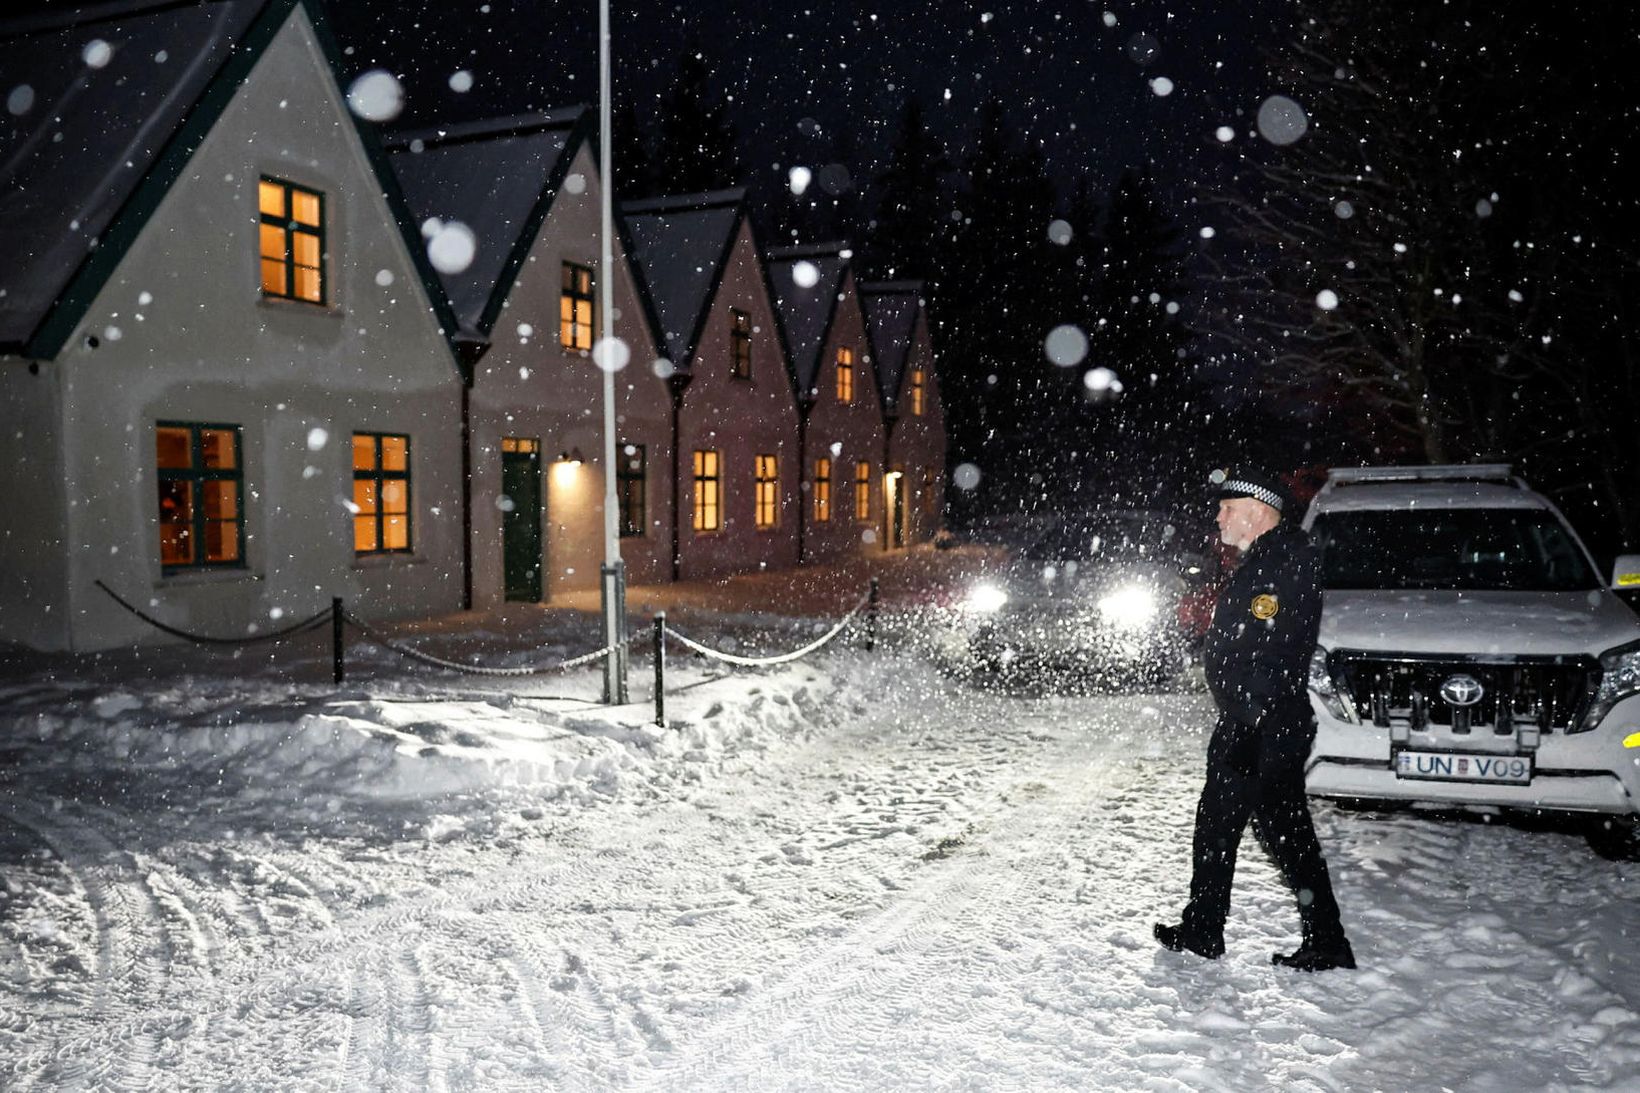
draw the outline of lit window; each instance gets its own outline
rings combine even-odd
[[[325,303],[323,197],[320,193],[282,180],[264,177],[259,182],[259,246],[262,290],[265,295],[321,304]]]
[[[814,496],[814,517],[817,522],[828,522],[831,518],[832,476],[832,462],[830,458],[823,457],[816,460],[813,486]]]
[[[749,313],[736,309],[731,309],[731,376],[738,379],[750,379],[752,359],[752,331]]]
[[[693,454],[694,505],[693,514],[693,528],[698,533],[720,531],[722,524],[722,500],[719,452],[712,450],[696,450]]]
[[[913,370],[911,377],[911,408],[913,415],[920,416],[924,414],[925,386],[925,375],[923,369],[918,368]]]
[[[595,305],[593,275],[590,268],[565,261],[562,267],[562,283],[560,325],[560,344],[565,349],[591,350],[595,320]]]
[[[240,455],[240,431],[239,426],[161,423],[156,428],[156,456],[161,559],[164,570],[242,565],[244,538],[242,517],[243,477]]]
[[[408,552],[411,548],[410,496],[411,492],[410,441],[407,435],[355,433],[353,437],[355,550],[357,554]]]
[[[539,454],[540,448],[540,443],[538,439],[530,438],[504,437],[501,442],[502,451],[508,453]]]
[[[773,455],[756,455],[755,460],[755,524],[758,529],[773,529],[777,523],[779,490],[777,457]]]
[[[620,524],[619,533],[621,537],[642,537],[645,533],[646,475],[646,452],[644,446],[624,442],[619,448],[617,463],[617,486]]]
[[[839,347],[837,351],[836,364],[836,387],[837,397],[840,402],[849,403],[854,400],[854,351],[847,347]]]
[[[856,519],[862,521],[869,520],[871,515],[870,501],[871,497],[871,464],[865,461],[857,461],[855,472],[855,509]]]

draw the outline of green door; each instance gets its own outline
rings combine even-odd
[[[897,472],[891,477],[892,493],[890,544],[892,548],[902,548],[905,544],[905,526],[906,516],[905,493],[905,475]]]
[[[531,441],[504,443],[502,453],[503,539],[505,599],[509,601],[539,602],[543,599],[542,514],[542,490],[539,445]]]

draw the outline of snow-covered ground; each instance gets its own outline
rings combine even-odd
[[[14,673],[0,687],[0,1080],[4,1089],[698,1089],[1529,1090],[1640,1087],[1640,867],[1598,860],[1574,833],[1411,813],[1316,812],[1362,970],[1309,977],[1269,965],[1270,952],[1294,946],[1297,920],[1276,875],[1248,835],[1225,959],[1213,964],[1156,948],[1149,926],[1175,914],[1187,888],[1189,831],[1211,710],[1201,694],[1031,698],[989,693],[945,676],[910,645],[837,645],[787,667],[729,673],[675,657],[669,729],[653,727],[648,705],[601,708],[591,672],[560,679],[473,679],[410,666],[379,650],[355,650],[354,675],[340,693],[323,683],[323,647],[315,645],[253,660],[170,650]],[[738,619],[690,632],[744,652],[790,648],[812,636],[814,624]],[[425,632],[413,640],[432,650],[497,659],[515,635]],[[637,657],[634,694],[648,701],[648,659]]]

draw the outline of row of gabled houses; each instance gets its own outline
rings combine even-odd
[[[48,15],[12,19],[0,40],[0,68],[12,86],[0,134],[0,490],[0,639],[46,648],[94,649],[158,636],[97,584],[172,626],[220,636],[269,631],[342,598],[363,617],[421,616],[596,587],[603,554],[603,375],[591,352],[599,331],[600,188],[595,113],[584,108],[382,137],[349,111],[336,48],[317,0],[208,0],[115,6],[87,19]],[[768,250],[756,239],[741,190],[629,203],[617,215],[612,322],[629,362],[615,374],[620,547],[632,584],[709,577],[903,548],[932,536],[944,504],[945,421],[918,283],[857,283],[844,244]]]

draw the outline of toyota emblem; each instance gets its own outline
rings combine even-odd
[[[1468,674],[1458,674],[1450,677],[1443,682],[1440,688],[1440,693],[1443,699],[1454,707],[1469,707],[1478,702],[1484,694],[1484,687],[1478,680]]]

